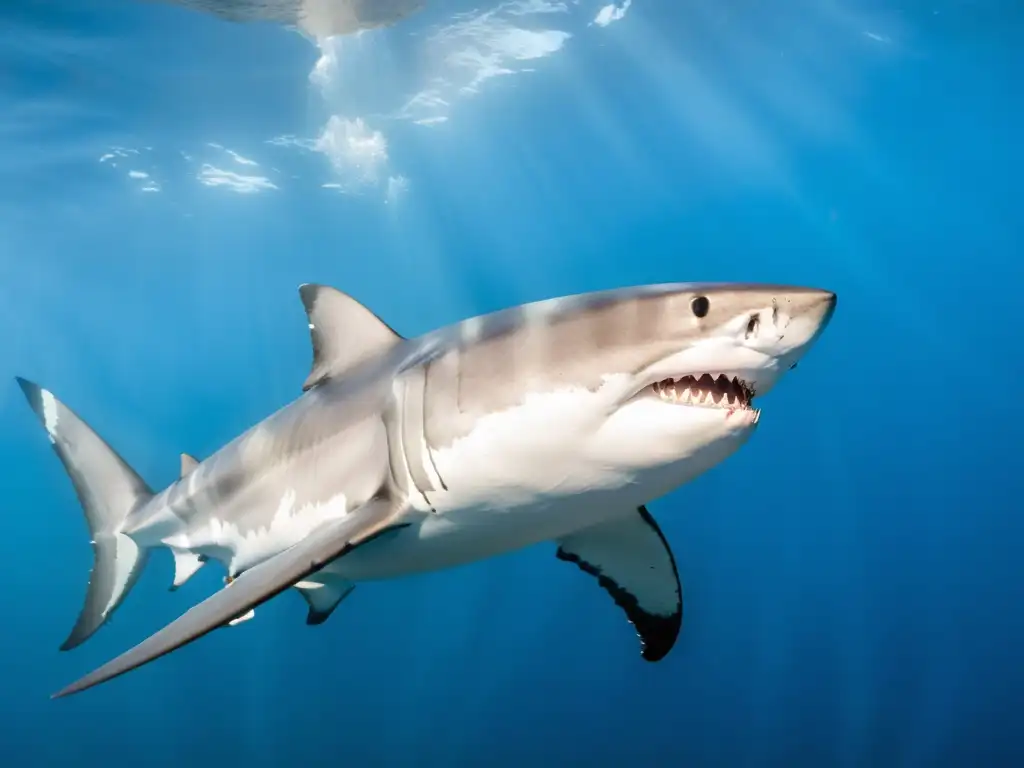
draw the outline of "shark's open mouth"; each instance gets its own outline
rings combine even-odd
[[[730,378],[723,374],[714,377],[710,374],[704,374],[700,377],[686,376],[676,379],[668,378],[651,385],[650,389],[664,401],[677,404],[737,410],[753,410],[751,404],[755,393],[746,382],[736,377]]]

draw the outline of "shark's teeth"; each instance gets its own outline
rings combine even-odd
[[[722,374],[715,377],[710,374],[704,374],[698,377],[692,376],[665,379],[652,385],[653,392],[666,402],[733,410],[740,409],[751,409],[750,404],[754,394],[749,385],[737,377],[728,377]]]

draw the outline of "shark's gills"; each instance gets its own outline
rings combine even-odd
[[[18,382],[32,408],[45,428],[55,451],[67,471],[83,509],[89,529],[94,559],[84,604],[76,623],[60,650],[68,650],[77,647],[94,634],[109,618],[135,584],[147,560],[147,552],[121,530],[129,513],[152,496],[152,491],[130,466],[82,420],[50,392],[29,381],[19,378]]]

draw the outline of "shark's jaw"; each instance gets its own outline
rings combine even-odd
[[[674,405],[724,410],[730,414],[737,412],[749,412],[755,424],[760,416],[759,409],[754,408],[752,404],[755,393],[750,383],[736,375],[704,373],[698,376],[690,374],[678,377],[671,377],[660,380],[644,388],[637,397],[657,397],[660,401]]]

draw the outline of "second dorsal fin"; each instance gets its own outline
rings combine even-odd
[[[185,453],[181,453],[181,469],[180,476],[184,477],[194,470],[199,463],[197,459],[189,454]]]
[[[313,353],[312,370],[303,385],[304,392],[324,380],[350,369],[375,355],[383,353],[402,338],[376,315],[353,298],[331,287],[317,284],[302,284],[298,290],[308,317]]]

